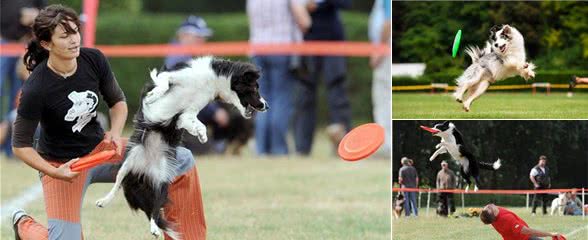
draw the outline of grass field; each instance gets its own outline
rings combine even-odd
[[[430,209],[429,216],[426,216],[425,209],[419,209],[419,217],[414,217],[395,219],[392,220],[392,232],[394,240],[414,240],[418,239],[437,240],[469,240],[473,239],[480,240],[501,239],[500,235],[489,225],[484,225],[477,217],[473,218],[444,218],[435,216],[435,209]],[[530,211],[524,208],[508,207],[523,219],[532,228],[552,232],[557,232],[570,235],[566,236],[568,240],[584,240],[588,239],[588,220],[583,221],[581,216],[531,216]],[[462,211],[457,209],[458,213]]]
[[[568,98],[565,93],[556,92],[547,96],[541,92],[533,96],[530,92],[508,93],[504,93],[490,92],[485,94],[472,104],[471,112],[464,112],[461,104],[459,104],[448,94],[408,93],[402,93],[394,92],[392,95],[392,113],[394,119],[588,119],[588,93],[575,93],[574,97]]]
[[[268,158],[261,158],[246,154],[239,158],[230,158],[221,156],[209,157],[197,157],[196,163],[200,175],[209,239],[390,239],[389,184],[390,163],[388,158],[382,159],[372,158],[357,162],[346,162],[334,157],[326,140],[322,138],[317,141],[312,157]],[[82,218],[85,239],[153,239],[149,233],[149,224],[143,213],[137,214],[130,211],[124,199],[122,192],[118,193],[113,203],[107,209],[97,209],[93,203],[110,189],[111,184],[94,184],[88,190],[83,203]],[[27,188],[38,182],[38,174],[29,167],[17,161],[2,159],[0,163],[1,191],[1,202],[3,206]],[[39,197],[25,208],[39,221],[46,225],[46,219],[42,197]],[[0,239],[14,239],[8,217],[3,217],[0,232]]]

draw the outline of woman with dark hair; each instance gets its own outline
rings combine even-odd
[[[82,239],[82,231],[80,221],[80,213],[83,196],[88,185],[97,182],[115,182],[118,161],[122,160],[122,155],[126,142],[120,137],[127,117],[127,107],[124,94],[117,82],[106,58],[98,49],[80,48],[79,18],[74,10],[60,5],[51,5],[41,11],[35,19],[33,26],[33,39],[27,49],[24,59],[27,69],[32,72],[22,89],[22,95],[14,126],[13,149],[16,156],[27,164],[40,172],[48,221],[47,229],[19,208],[13,213],[12,220],[17,239]],[[185,239],[204,239],[206,231],[199,183],[193,157],[190,151],[184,148],[177,148],[177,159],[183,162],[178,171],[181,175],[172,184],[169,191],[171,203],[164,208],[164,214],[168,220],[177,223],[176,230]],[[70,167],[79,157],[102,151],[108,149],[116,149],[117,154],[107,163],[79,172],[72,171]],[[110,109],[110,131],[105,132],[96,120],[96,110],[100,100],[100,94]],[[38,123],[42,126],[39,141],[33,149],[33,136]]]

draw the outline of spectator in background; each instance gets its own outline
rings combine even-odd
[[[214,31],[207,27],[206,21],[201,17],[190,15],[180,26],[176,32],[176,35],[170,44],[185,46],[197,46],[206,42],[209,37],[212,37]],[[212,102],[200,111],[198,115],[198,119],[207,126],[213,126],[213,128],[226,128],[229,124],[230,119],[229,114],[226,109],[222,108],[218,102]],[[223,140],[214,138],[203,144],[197,141],[195,137],[189,134],[185,133],[183,138],[184,144],[197,153],[202,154],[202,153],[217,152],[217,145],[224,145]],[[180,55],[170,55],[165,58],[165,67],[170,69],[179,63],[183,63],[191,60],[194,56],[187,54]]]
[[[546,167],[547,157],[543,155],[539,159],[539,164],[532,168],[530,175],[530,179],[534,186],[535,190],[547,189],[551,188],[550,173],[549,168]],[[546,215],[547,213],[548,196],[547,193],[537,193],[533,195],[532,208],[532,215],[536,215],[537,201],[541,198],[542,205],[543,211],[543,215]]]
[[[453,171],[449,169],[447,161],[442,161],[441,165],[442,169],[438,173],[436,179],[436,188],[442,190],[446,190],[455,189],[456,185],[456,177]],[[455,211],[455,208],[453,198],[453,193],[445,192],[440,192],[438,196],[439,211],[437,213],[442,216],[452,215]]]
[[[569,195],[567,199],[569,199],[564,209],[564,215],[582,215],[582,208],[583,204],[581,200],[576,196],[577,194],[575,190],[567,193],[565,193]]]
[[[213,36],[213,31],[207,27],[207,24],[203,18],[194,15],[190,15],[180,26],[176,32],[176,37],[173,39],[171,44],[179,45],[194,46],[205,43],[209,37]],[[171,68],[177,64],[191,60],[193,56],[189,54],[182,55],[170,55],[165,58],[165,65],[167,68]]]
[[[311,56],[304,59],[310,75],[299,80],[299,91],[297,95],[296,114],[294,125],[295,144],[297,153],[304,155],[310,154],[312,146],[316,124],[317,106],[317,90],[321,76],[326,86],[328,110],[328,120],[327,133],[336,149],[339,142],[350,129],[351,125],[351,106],[346,90],[346,58],[338,56]],[[311,15],[313,24],[304,36],[304,41],[345,41],[344,31],[339,12],[340,8],[349,8],[352,0],[310,0],[306,6]]]
[[[411,159],[404,156],[401,160],[402,166],[399,171],[399,182],[402,188],[418,188],[418,184],[419,180],[417,171],[410,163]],[[412,192],[406,191],[408,192],[404,192],[405,200],[404,204],[405,216],[410,216],[412,211],[416,215],[414,216],[418,216],[418,208],[416,202],[416,192]]]
[[[257,113],[255,125],[256,153],[260,155],[287,155],[288,151],[286,136],[292,113],[293,105],[293,89],[295,82],[294,77],[289,68],[292,58],[286,55],[257,55],[253,54],[253,62],[261,69],[262,73],[259,83],[260,94],[273,106],[267,112]],[[248,0],[246,5],[250,29],[250,37],[249,42],[253,44],[288,44],[302,41],[302,33],[307,31],[312,23],[305,6],[307,0]]]
[[[384,156],[390,156],[391,140],[391,80],[391,54],[374,53],[370,57],[370,65],[373,69],[372,88],[372,93],[373,115],[374,121],[384,127],[385,131],[385,142],[379,150],[379,153]],[[391,27],[391,1],[387,0],[376,0],[370,14],[368,30],[370,41],[376,46],[385,45],[390,47]]]
[[[40,9],[46,5],[47,0],[21,0],[17,1],[11,0],[2,0],[0,4],[0,45],[19,43],[27,43],[31,37],[31,26]],[[20,56],[0,56],[0,96],[7,96],[8,105],[0,104],[0,118],[2,121],[0,125],[0,148],[8,157],[12,157],[11,140],[11,128],[10,124],[14,121],[17,95],[25,79],[17,74],[17,63]]]

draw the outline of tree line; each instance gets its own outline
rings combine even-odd
[[[470,63],[469,57],[463,55],[464,46],[471,45],[483,46],[489,35],[489,29],[495,25],[509,24],[517,28],[524,35],[527,53],[527,57],[538,65],[538,70],[560,70],[585,69],[588,65],[588,3],[579,1],[575,2],[529,2],[517,1],[509,2],[498,1],[494,2],[393,2],[393,62],[426,62],[428,73],[452,70],[461,70]],[[453,40],[458,29],[462,29],[463,34],[461,40],[460,57],[454,60],[450,56]]]
[[[502,167],[497,171],[492,171],[481,169],[481,189],[533,189],[529,177],[530,170],[538,163],[539,156],[544,155],[548,157],[547,166],[551,169],[552,181],[552,188],[588,187],[588,121],[452,121],[462,134],[467,148],[475,155],[478,161],[492,162],[499,158],[502,159]],[[433,161],[428,161],[435,149],[435,145],[439,143],[440,139],[419,128],[420,125],[431,126],[442,121],[406,121],[393,121],[393,181],[398,182],[398,171],[401,166],[400,159],[405,156],[414,160],[414,165],[418,172],[422,186],[435,187],[435,179],[442,160],[448,160],[451,169],[458,175],[459,167],[449,154],[443,154]]]

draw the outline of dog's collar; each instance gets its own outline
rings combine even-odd
[[[136,128],[135,131],[141,131],[142,133],[141,132],[140,142],[144,142],[144,138],[146,133],[146,129],[144,128]]]

